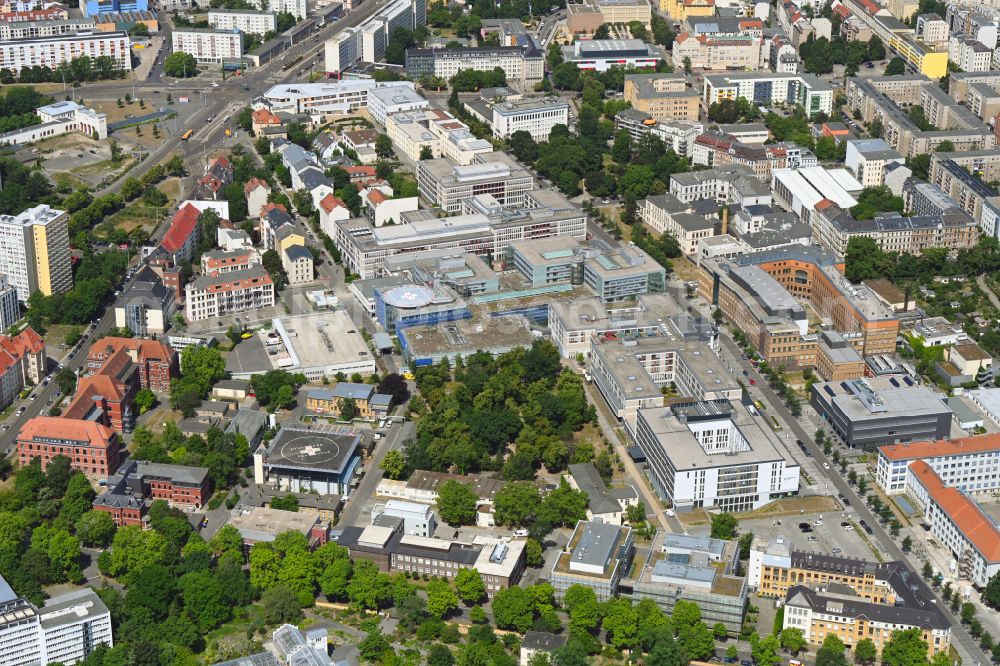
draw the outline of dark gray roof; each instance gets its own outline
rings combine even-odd
[[[797,585],[790,588],[786,597],[786,605],[807,605],[814,611],[853,618],[864,617],[871,621],[933,629],[946,629],[950,627],[950,623],[937,606],[934,600],[928,598],[923,607],[912,607],[908,605],[888,605],[869,602],[862,598],[841,593],[833,594],[826,594],[805,586]]]
[[[313,256],[309,250],[305,246],[299,245],[293,245],[283,250],[290,260],[297,260],[303,258],[312,260]]]
[[[621,512],[621,507],[615,498],[610,493],[595,467],[592,463],[582,463],[569,465],[569,471],[579,489],[588,495],[590,511],[596,515]]]
[[[312,190],[322,186],[333,188],[333,182],[327,177],[323,171],[315,167],[308,167],[299,172],[299,176],[307,190]]]
[[[565,645],[568,638],[564,635],[558,635],[546,632],[532,631],[528,631],[524,636],[521,644],[523,648],[532,650],[551,651],[558,649]]]

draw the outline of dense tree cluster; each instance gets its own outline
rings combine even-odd
[[[479,352],[457,362],[454,370],[445,362],[416,369],[416,380],[429,410],[418,422],[417,437],[406,446],[407,469],[449,470],[464,473],[486,470],[501,470],[507,480],[532,479],[542,463],[551,471],[562,470],[569,460],[591,460],[594,451],[575,447],[571,435],[594,417],[593,407],[588,405],[579,376],[561,367],[558,351],[550,342],[538,340],[528,349],[519,348],[494,359],[489,353]]]
[[[0,181],[4,185],[0,190],[0,213],[4,214],[15,215],[29,208],[38,204],[58,205],[60,200],[50,183],[41,171],[33,171],[16,159],[9,157],[1,157],[0,162]]]
[[[290,373],[284,370],[274,370],[261,374],[254,375],[251,379],[251,386],[253,387],[257,402],[262,406],[267,407],[271,410],[289,407],[294,401],[295,394],[299,387],[306,383],[306,377],[301,373]]]
[[[22,68],[15,77],[13,71],[7,68],[0,69],[0,83],[5,85],[17,82],[24,83],[34,83],[53,82],[80,83],[89,81],[113,79],[124,76],[124,71],[116,67],[116,60],[110,56],[102,56],[92,59],[88,56],[80,56],[53,68],[37,65]]]
[[[800,47],[800,55],[803,60],[806,71],[818,75],[832,73],[834,65],[846,65],[848,77],[855,75],[863,62],[884,59],[886,54],[884,44],[876,35],[868,42],[848,41],[837,35],[831,41],[824,37],[817,39],[812,33]]]
[[[506,86],[506,72],[501,67],[497,67],[492,70],[484,71],[467,69],[460,70],[448,81],[454,90],[462,92],[474,92],[484,88],[497,87]]]
[[[858,196],[858,204],[850,208],[851,215],[858,220],[872,219],[879,215],[895,212],[902,214],[904,212],[905,204],[902,197],[896,196],[886,186],[866,187]]]
[[[29,309],[27,315],[29,323],[39,332],[44,331],[46,323],[59,324],[86,324],[96,318],[112,293],[116,285],[120,284],[127,266],[126,252],[110,250],[97,254],[92,252],[88,244],[84,249],[82,258],[75,266],[73,287],[68,291],[47,296],[36,290],[28,299]]]
[[[144,426],[136,427],[133,438],[134,457],[140,460],[206,467],[209,471],[209,478],[214,488],[219,489],[227,488],[236,480],[238,472],[247,462],[250,453],[247,438],[239,433],[225,433],[217,428],[211,428],[204,436],[198,435],[184,436],[173,421],[166,421],[162,433],[155,435]]]
[[[172,380],[170,400],[172,409],[179,410],[189,417],[194,415],[194,408],[207,397],[213,385],[226,376],[225,361],[217,348],[191,345],[182,350],[180,362],[182,377]]]
[[[32,87],[26,86],[16,86],[0,92],[0,133],[7,132],[37,124],[41,121],[35,113],[35,109],[53,101],[51,97],[46,97]]]

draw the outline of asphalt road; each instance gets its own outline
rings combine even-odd
[[[756,381],[755,389],[761,394],[769,404],[771,409],[779,415],[795,437],[802,440],[807,448],[821,465],[825,463],[831,465],[827,475],[834,488],[851,502],[851,508],[872,527],[874,534],[868,537],[873,541],[889,560],[905,562],[909,560],[896,543],[892,540],[879,521],[844,478],[835,471],[836,467],[816,444],[813,438],[814,433],[807,433],[776,393],[772,390],[766,380],[748,361],[744,361],[741,350],[724,331],[720,336],[724,347]],[[961,624],[960,620],[947,606],[939,600],[941,610],[952,623],[952,643],[962,656],[963,662],[969,666],[983,661],[983,654],[977,643]],[[921,579],[920,584],[925,585]]]
[[[340,515],[338,525],[348,526],[357,524],[362,509],[373,495],[378,484],[382,478],[382,473],[379,466],[388,451],[395,449],[402,449],[404,443],[411,436],[406,433],[415,432],[415,426],[410,422],[394,423],[388,430],[387,434],[375,446],[371,457],[364,463],[367,467],[358,486],[351,494]]]
[[[192,99],[192,105],[201,105],[187,120],[187,127],[196,130],[189,142],[166,141],[141,162],[123,174],[113,183],[95,194],[101,195],[118,191],[127,177],[139,177],[179,148],[185,161],[218,145],[223,138],[226,125],[225,117],[248,107],[256,97],[273,85],[292,81],[297,78],[298,65],[285,72],[281,69],[285,64],[301,57],[304,65],[323,52],[325,41],[342,30],[357,26],[381,8],[382,2],[367,2],[338,21],[325,26],[289,49],[279,57],[259,68],[246,70],[244,75],[231,77],[215,88],[202,85],[192,86],[181,81],[165,87],[163,77],[135,84],[136,95],[143,96],[152,91],[177,93],[186,92],[205,93],[204,99]],[[106,86],[107,90],[133,91],[132,83],[117,82]],[[98,84],[87,88],[91,97],[105,94],[105,87]],[[168,49],[164,47],[164,58]]]

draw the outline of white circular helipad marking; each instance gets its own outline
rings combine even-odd
[[[341,454],[340,445],[334,440],[312,434],[304,434],[288,440],[280,445],[280,455],[288,461],[313,465],[317,465],[337,459]]]

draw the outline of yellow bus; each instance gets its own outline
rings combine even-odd
[[[182,135],[181,140],[185,142],[188,141],[193,134],[193,130],[189,129]]]

